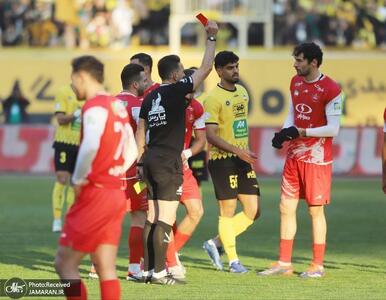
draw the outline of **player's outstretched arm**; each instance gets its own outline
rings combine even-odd
[[[215,55],[215,50],[216,38],[218,30],[218,27],[215,21],[208,21],[207,25],[205,26],[205,30],[207,35],[207,39],[205,48],[205,52],[202,61],[201,66],[194,72],[192,76],[193,82],[193,91],[200,86],[200,85],[210,73],[212,69]]]

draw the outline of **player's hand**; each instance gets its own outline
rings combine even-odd
[[[143,165],[142,164],[140,165],[137,164],[136,171],[136,175],[137,179],[143,181],[144,179]]]
[[[216,36],[218,31],[218,27],[217,23],[211,20],[208,20],[208,22],[206,26],[205,25],[205,30],[208,36],[214,36],[214,37]]]
[[[242,160],[250,164],[254,164],[255,163],[257,159],[257,155],[249,150],[239,149],[239,147],[235,154]]]
[[[83,187],[89,183],[88,180],[85,180],[80,183],[76,184],[73,185],[75,200],[79,197],[80,194],[82,189],[83,189]]]
[[[272,140],[272,145],[274,148],[281,149],[282,145],[285,141],[289,141],[298,138],[302,132],[302,136],[305,136],[305,129],[299,129],[294,126],[290,126],[292,127],[284,128],[279,132],[275,133],[275,134]]]

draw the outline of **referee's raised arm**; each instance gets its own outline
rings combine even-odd
[[[202,83],[212,70],[214,59],[215,53],[215,49],[216,37],[218,30],[218,26],[216,22],[209,20],[206,26],[205,25],[205,30],[207,34],[207,38],[205,50],[201,65],[192,75],[193,83],[193,91]]]

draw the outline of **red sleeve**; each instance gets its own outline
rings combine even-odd
[[[192,108],[193,106],[194,115],[194,119],[196,120],[201,117],[204,113],[204,109],[201,103],[195,99],[192,99],[191,104]]]
[[[341,92],[341,88],[340,87],[335,81],[331,80],[327,88],[326,103],[326,104],[337,97]]]

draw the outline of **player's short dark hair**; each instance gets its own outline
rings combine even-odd
[[[299,56],[302,52],[305,59],[307,59],[308,63],[309,63],[314,59],[316,59],[318,68],[322,63],[323,57],[323,53],[321,49],[317,44],[313,42],[308,42],[310,43],[303,43],[296,46],[293,51],[292,55],[295,56]]]
[[[100,83],[104,83],[104,67],[103,63],[96,58],[96,57],[88,55],[84,55],[86,56],[81,56],[73,59],[72,62],[72,69],[74,73],[76,73],[80,71],[83,71],[89,73],[94,79]]]
[[[186,77],[188,77],[192,75],[195,71],[195,69],[188,68],[190,69],[184,69],[184,73]]]
[[[167,55],[160,59],[158,63],[158,72],[161,79],[164,80],[170,79],[171,73],[179,69],[180,58],[176,55]]]
[[[220,68],[225,66],[230,63],[237,63],[239,60],[239,58],[234,52],[230,51],[222,51],[218,53],[217,54],[215,57],[215,68]]]
[[[149,67],[150,71],[152,70],[153,62],[152,57],[149,55],[145,53],[138,53],[134,55],[129,60],[138,59],[140,63],[144,65]]]
[[[144,68],[140,65],[132,63],[126,65],[123,69],[121,73],[121,78],[122,88],[124,89],[131,85],[134,82],[138,82],[141,80],[140,73],[144,71]]]

